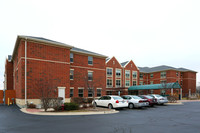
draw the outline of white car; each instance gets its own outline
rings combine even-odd
[[[98,99],[93,101],[93,104],[97,105],[95,106],[99,106],[108,107],[109,109],[116,108],[123,108],[128,107],[128,102],[119,96],[109,95],[105,96],[103,96]]]
[[[149,96],[152,96],[157,99],[157,104],[163,105],[164,103],[168,103],[168,101],[167,97],[164,97],[160,95],[156,94],[152,94]]]
[[[145,99],[143,99],[137,96],[133,95],[126,95],[122,96],[123,99],[128,100],[128,107],[131,109],[135,108],[134,107],[138,108],[142,107],[149,106],[149,102]]]

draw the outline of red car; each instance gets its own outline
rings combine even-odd
[[[141,97],[143,99],[147,99],[149,103],[149,106],[153,107],[156,103],[157,105],[157,101],[154,97],[147,95],[142,95],[138,96]]]

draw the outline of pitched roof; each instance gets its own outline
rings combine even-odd
[[[121,65],[123,67],[130,61],[125,61],[127,62],[122,62]]]
[[[93,52],[82,49],[80,48],[74,47],[70,50],[73,52],[76,52],[85,54],[92,55],[100,57],[107,58],[107,56]]]
[[[180,68],[170,67],[172,66],[160,65],[162,66],[153,67],[149,68],[151,67],[138,67],[140,70],[140,72],[149,73],[162,71],[171,70],[180,71],[184,72],[189,71],[195,72],[195,71],[184,68]]]

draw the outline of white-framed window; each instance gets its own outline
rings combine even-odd
[[[140,79],[143,79],[143,73],[140,73]]]
[[[133,81],[133,86],[136,86],[137,85],[137,81]]]
[[[120,79],[116,79],[116,87],[121,87],[121,80]]]
[[[107,79],[107,87],[112,87],[112,79]]]
[[[153,84],[153,81],[150,81],[150,84]]]
[[[140,81],[139,84],[142,85],[143,85],[143,81]]]
[[[116,69],[116,77],[121,77],[121,69]]]
[[[166,78],[166,72],[161,72],[161,78]]]
[[[70,87],[70,97],[73,97],[74,95],[74,88],[72,87]]]
[[[74,69],[70,69],[70,80],[73,80],[74,78]]]
[[[84,88],[78,88],[78,95],[79,97],[83,97],[84,95]]]
[[[167,83],[166,80],[161,80],[160,83],[162,84],[166,84]]]
[[[93,57],[92,56],[88,56],[88,65],[93,65]]]
[[[92,81],[93,79],[93,71],[88,71],[88,81]]]
[[[101,90],[101,88],[97,88],[97,97],[101,97],[102,88]]]
[[[70,62],[73,63],[74,61],[74,54],[72,53],[70,53]]]
[[[112,68],[108,68],[106,69],[107,77],[112,77],[113,69]]]
[[[130,80],[126,80],[125,82],[125,86],[128,87],[130,86]]]
[[[126,78],[130,78],[130,71],[129,70],[125,70],[125,76]]]
[[[133,79],[137,79],[137,71],[133,71],[132,74],[133,75]]]
[[[153,78],[153,73],[151,73],[150,76],[150,78]]]
[[[88,97],[93,97],[93,89],[88,89]]]

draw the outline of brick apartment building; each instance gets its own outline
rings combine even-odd
[[[120,64],[115,57],[107,60],[107,56],[71,46],[66,44],[50,40],[44,38],[25,36],[18,36],[15,45],[12,56],[11,56],[6,60],[5,69],[5,74],[4,89],[9,90],[15,90],[16,94],[16,103],[20,106],[25,105],[26,101],[38,104],[40,103],[40,96],[45,94],[48,90],[42,91],[40,90],[51,88],[51,97],[63,97],[65,102],[69,102],[71,97],[92,97],[92,91],[87,89],[89,84],[92,84],[96,97],[107,94],[113,94],[118,95],[128,94],[128,88],[132,86],[148,84],[158,84],[166,82],[169,83],[178,81],[182,88],[185,96],[196,91],[196,72],[194,71],[183,68],[177,68],[166,66],[162,66],[150,68],[146,67],[137,67],[132,60]],[[162,93],[160,89],[154,92],[157,93]]]

